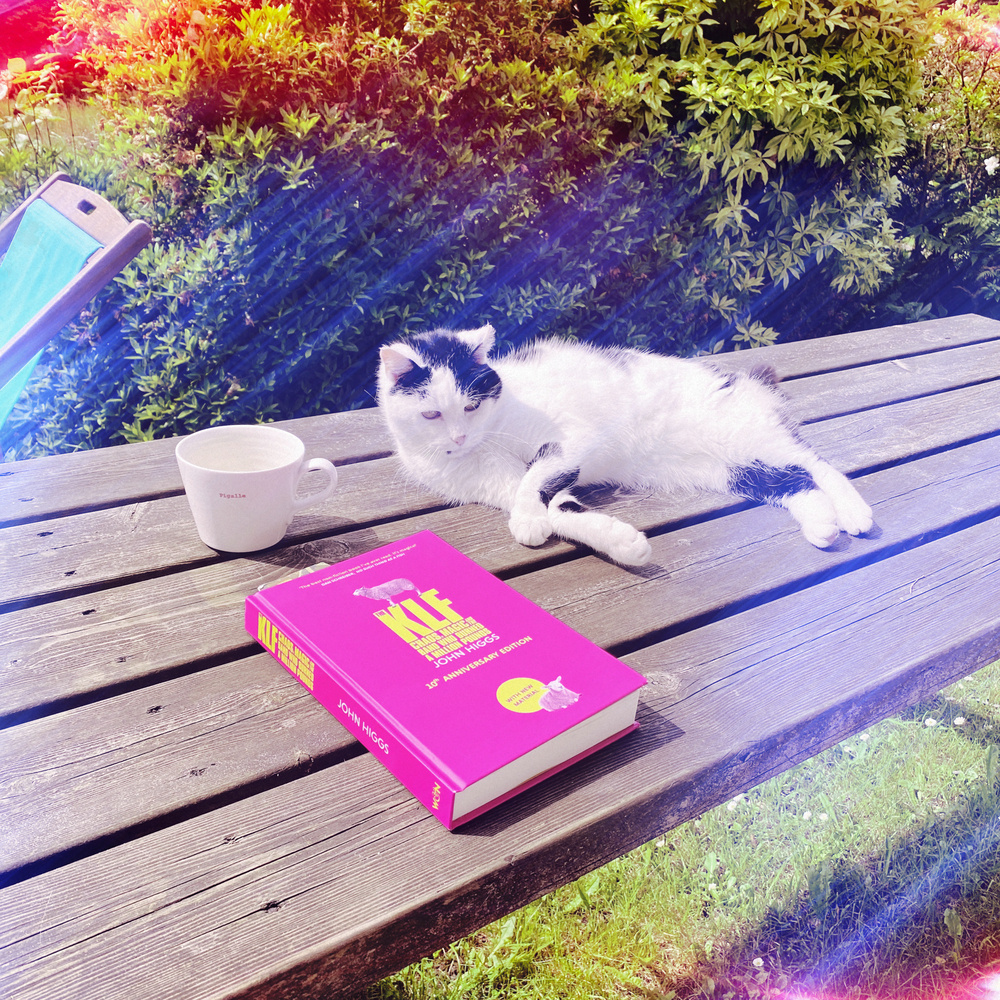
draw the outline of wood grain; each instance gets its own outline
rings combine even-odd
[[[555,554],[573,552],[568,545],[530,550],[513,543],[499,513],[469,506],[401,520],[240,559],[232,559],[7,614],[0,619],[0,684],[5,692],[2,714],[11,716],[40,711],[43,704],[55,706],[103,689],[164,679],[191,664],[200,665],[242,654],[251,646],[243,634],[239,609],[248,591],[319,561],[332,563],[425,528],[432,528],[493,573],[524,572]],[[912,450],[914,436],[936,448],[970,429],[996,428],[1000,415],[982,386],[958,393],[966,397],[960,407],[940,396],[932,397],[930,413],[913,404],[891,408],[902,415],[895,422],[884,418],[875,432],[863,414],[839,419],[845,430],[833,429],[828,443],[843,466],[890,464]],[[714,530],[709,522],[698,522],[669,531],[669,543],[657,542],[660,551],[694,547],[694,560],[705,558],[701,546],[711,546]],[[678,519],[723,504],[718,498],[696,497],[671,500],[670,515]],[[588,565],[616,580],[641,581],[644,577],[592,559]],[[640,527],[656,527],[657,507],[650,500],[631,511]],[[774,531],[788,532],[791,521],[781,512],[761,509],[757,515]],[[794,562],[818,557],[793,534]],[[534,588],[525,582],[530,597],[546,602],[546,583]],[[12,579],[30,581],[31,573],[23,568]],[[199,608],[197,627],[192,627],[192,608]],[[561,571],[573,576],[576,568]]]
[[[966,315],[879,328],[799,342],[779,343],[769,347],[724,354],[714,357],[720,366],[748,368],[761,363],[772,365],[782,378],[795,378],[808,374],[849,370],[860,366],[893,359],[905,359],[1000,338],[1000,322],[976,315]]]
[[[180,493],[180,478],[172,458],[176,438],[3,464],[0,468],[0,525]],[[721,366],[735,370],[763,363],[773,365],[783,378],[840,370],[1000,339],[1000,323],[976,315],[904,325],[724,355],[715,359]],[[280,422],[276,424],[298,434],[307,444],[307,455],[325,457],[337,464],[388,454],[393,446],[377,411],[369,409]]]
[[[14,570],[0,579],[0,605],[177,568],[202,565],[224,559],[197,539],[184,497],[170,498],[7,528],[0,537],[0,559]],[[947,447],[970,437],[1000,432],[1000,414],[995,404],[996,386],[993,382],[960,388],[870,411],[857,412],[809,425],[806,435],[813,446],[846,472],[904,460],[916,451]],[[440,499],[409,483],[393,457],[350,466],[343,470],[343,485],[331,499],[296,518],[284,544],[260,557],[280,559],[284,547],[304,538],[336,535],[368,522],[401,517],[440,506]],[[640,506],[633,497],[608,510],[626,512],[630,520],[643,530],[658,530],[676,519],[699,517],[733,504],[735,499],[701,495],[649,499]],[[449,520],[446,514],[428,518],[425,527]],[[513,547],[506,537],[500,544],[509,552]]]
[[[221,562],[230,557],[209,548],[198,536],[184,495],[141,502],[7,527],[0,536],[0,558],[12,571],[0,579],[0,604],[16,602],[159,572]],[[395,459],[384,458],[341,467],[337,491],[329,499],[306,509],[294,519],[283,544],[355,530],[374,519],[388,520],[442,507],[441,499],[406,481]]]
[[[182,815],[334,763],[362,751],[337,722],[267,654],[260,654],[49,717],[44,717],[0,733],[4,765],[0,785],[4,807],[0,820],[0,872],[8,873],[61,853],[121,838],[130,831],[146,829],[173,813]],[[69,813],[78,817],[70,827],[54,820]]]
[[[731,369],[767,361],[788,377],[784,387],[811,443],[853,476],[876,510],[878,531],[822,552],[809,547],[785,513],[712,497],[621,498],[608,506],[653,534],[654,564],[631,572],[559,541],[528,550],[510,539],[503,514],[474,506],[448,508],[404,482],[374,410],[293,422],[311,451],[343,462],[344,488],[327,504],[299,519],[285,544],[247,558],[221,557],[192,540],[169,441],[0,467],[1,546],[5,567],[0,633],[0,796],[0,885],[0,964],[0,994],[23,1000],[206,1000],[343,996],[606,861],[1000,657],[1000,500],[997,496],[1000,323],[967,316],[770,348],[721,358]],[[428,527],[647,675],[638,732],[450,835],[243,633],[242,606],[246,592],[316,562],[345,558]]]
[[[970,527],[958,547],[951,536],[900,556],[904,579],[934,563],[924,588],[886,587],[881,564],[835,585],[825,611],[838,615],[838,602],[864,623],[871,593],[902,605],[912,624],[931,616],[939,626],[935,636],[914,627],[899,630],[898,656],[845,658],[841,649],[854,621],[804,645],[796,631],[779,631],[767,654],[768,669],[755,681],[736,663],[680,697],[677,690],[644,713],[645,730],[453,835],[444,831],[367,755],[80,862],[2,893],[0,947],[20,970],[18,998],[206,998],[234,995],[292,997],[355,985],[507,911],[750,786],[775,771],[898,709],[997,655],[998,523],[994,520]],[[165,984],[149,973],[167,947],[183,957],[173,982]],[[57,929],[51,926],[40,892],[66,899]],[[95,963],[111,961],[118,973],[112,982],[98,980]],[[964,611],[939,621],[941,602]],[[952,572],[957,547],[963,554],[959,574]],[[140,876],[123,886],[122,869]],[[802,669],[816,680],[803,686]],[[354,944],[363,927],[365,947]]]

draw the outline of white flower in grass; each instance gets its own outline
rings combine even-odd
[[[962,716],[956,716],[953,722],[955,726],[964,726],[967,720]]]
[[[803,820],[807,821],[811,820],[813,814],[811,810],[806,810],[803,814]]]
[[[933,40],[936,45],[941,46],[945,45],[947,40],[941,33],[937,33],[933,36]]]
[[[759,969],[763,967],[765,961],[760,957],[754,958],[752,963],[754,967]]]
[[[1000,158],[994,155],[986,159],[983,164],[989,176],[992,176],[1000,167]]]
[[[936,719],[932,718],[927,718],[924,723],[925,727],[932,728],[938,724]]]

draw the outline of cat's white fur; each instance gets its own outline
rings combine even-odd
[[[618,349],[608,351],[569,341],[541,341],[488,363],[503,382],[499,397],[483,399],[474,409],[449,368],[440,366],[420,392],[393,391],[398,379],[415,366],[428,367],[416,339],[382,348],[378,399],[405,467],[418,482],[453,502],[480,502],[510,512],[509,529],[520,543],[537,547],[552,534],[587,545],[624,565],[642,565],[652,552],[644,535],[627,523],[598,511],[580,509],[562,489],[546,504],[539,494],[561,469],[579,469],[576,485],[609,484],[658,491],[692,489],[728,492],[730,470],[762,463],[779,468],[794,466],[808,470],[816,486],[777,500],[800,524],[806,539],[820,548],[833,544],[841,530],[858,535],[872,528],[872,511],[848,480],[803,443],[790,425],[781,395],[762,379],[741,375],[728,377],[707,362]],[[450,334],[471,346],[476,363],[485,364],[496,337],[491,325]]]

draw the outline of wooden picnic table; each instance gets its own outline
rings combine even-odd
[[[198,541],[167,440],[1,465],[0,790],[0,996],[21,1000],[204,1000],[227,997],[310,998],[344,996],[588,871],[1000,657],[1000,438],[1000,322],[968,315],[744,352],[718,359],[733,370],[765,360],[777,368],[810,442],[856,480],[876,512],[877,530],[823,552],[807,545],[787,513],[710,495],[621,498],[613,507],[652,534],[653,563],[635,572],[558,541],[533,551],[512,542],[501,513],[476,506],[450,508],[405,480],[375,410],[335,414],[283,423],[340,468],[342,486],[327,502],[298,516],[282,545],[244,558],[220,555]],[[450,834],[243,631],[242,605],[247,592],[313,563],[338,561],[427,527],[650,678],[639,708],[642,730]]]

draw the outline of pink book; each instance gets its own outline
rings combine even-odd
[[[450,830],[634,729],[638,695],[645,678],[559,621],[430,532],[426,531],[362,555],[254,593],[246,601],[246,629]]]

